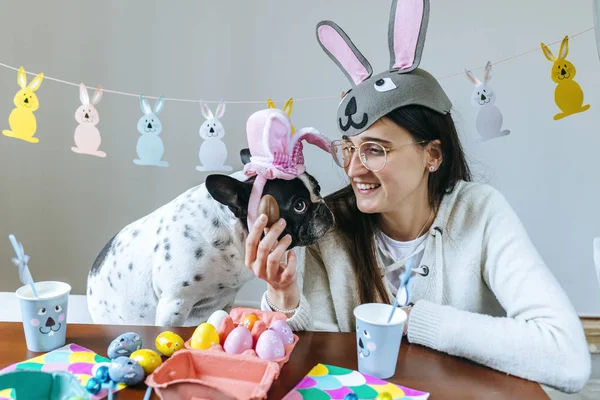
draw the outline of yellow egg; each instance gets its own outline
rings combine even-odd
[[[162,364],[162,360],[159,354],[153,350],[147,349],[140,349],[132,353],[129,358],[130,358],[138,362],[143,369],[146,375],[152,374],[156,368],[157,368]]]
[[[248,330],[252,331],[253,326],[256,321],[259,321],[259,317],[257,315],[253,314],[248,314],[248,315],[244,317],[241,321],[239,325],[242,326],[246,327]]]
[[[215,344],[220,344],[219,334],[215,327],[211,324],[207,323],[201,323],[196,329],[193,334],[190,342],[190,346],[195,349],[205,350],[209,348]]]
[[[184,341],[181,336],[173,332],[169,331],[166,331],[159,334],[156,339],[155,342],[156,349],[162,354],[168,357],[172,356],[174,352],[183,348],[184,346]]]
[[[391,395],[387,392],[382,392],[381,394],[380,392],[376,398],[376,400],[391,400],[393,399]]]

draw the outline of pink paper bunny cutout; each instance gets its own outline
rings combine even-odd
[[[75,118],[79,125],[75,128],[74,139],[76,146],[72,147],[72,151],[76,153],[90,155],[105,158],[107,154],[103,151],[99,150],[101,142],[101,134],[96,126],[99,121],[99,114],[95,107],[102,97],[102,88],[98,87],[94,92],[91,103],[85,84],[80,83],[80,98],[81,104],[75,112]]]
[[[304,128],[292,134],[291,121],[287,113],[278,109],[264,109],[251,115],[246,124],[249,149],[251,154],[250,162],[244,165],[244,174],[249,177],[256,176],[251,193],[248,206],[248,227],[251,228],[257,217],[257,211],[265,183],[269,179],[278,179],[291,180],[305,172],[302,140],[314,145],[331,154],[330,140],[315,129],[311,127]]]

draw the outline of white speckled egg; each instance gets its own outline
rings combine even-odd
[[[253,339],[250,331],[246,327],[242,326],[238,326],[230,332],[225,341],[223,347],[226,353],[233,354],[240,354],[249,349],[252,349],[253,343]]]
[[[286,322],[282,320],[276,320],[270,325],[269,329],[275,331],[280,337],[284,345],[291,344],[294,342],[294,336],[292,330]]]
[[[218,310],[214,312],[213,312],[207,321],[209,323],[218,329],[221,322],[224,317],[228,316],[228,313],[223,310]]]
[[[285,356],[285,351],[283,343],[278,333],[273,330],[266,329],[260,336],[256,344],[255,350],[259,358],[267,360],[276,360],[281,358]]]

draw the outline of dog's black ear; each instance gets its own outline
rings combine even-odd
[[[215,174],[207,176],[205,183],[207,190],[214,199],[220,203],[227,206],[234,214],[237,218],[242,219],[247,218],[247,210],[250,194],[252,189],[252,185],[248,183],[240,181],[227,175]]]
[[[250,160],[251,154],[249,149],[247,148],[240,150],[240,154],[241,160],[244,165],[250,162]]]

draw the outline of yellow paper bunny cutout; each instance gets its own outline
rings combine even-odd
[[[291,117],[292,110],[293,106],[293,98],[289,98],[285,104],[283,110],[285,112]],[[269,98],[267,102],[268,106],[268,108],[271,108],[276,109],[277,108],[271,98]],[[295,129],[292,123],[291,129],[292,131],[292,136],[295,132]]]
[[[541,43],[542,50],[546,58],[553,62],[551,74],[551,78],[557,85],[555,92],[555,103],[562,112],[554,116],[554,120],[558,120],[573,114],[585,111],[590,108],[590,104],[583,105],[584,99],[584,95],[580,85],[573,80],[576,74],[576,69],[574,65],[566,59],[568,52],[568,34],[563,40],[560,47],[558,60],[545,44]]]
[[[16,107],[11,112],[9,118],[9,123],[11,130],[3,130],[4,136],[20,139],[32,143],[36,143],[40,140],[34,136],[37,128],[36,119],[33,112],[39,108],[39,100],[34,92],[38,90],[43,80],[44,74],[40,72],[27,86],[27,78],[23,66],[18,71],[18,83],[21,88],[16,94],[13,100]]]

